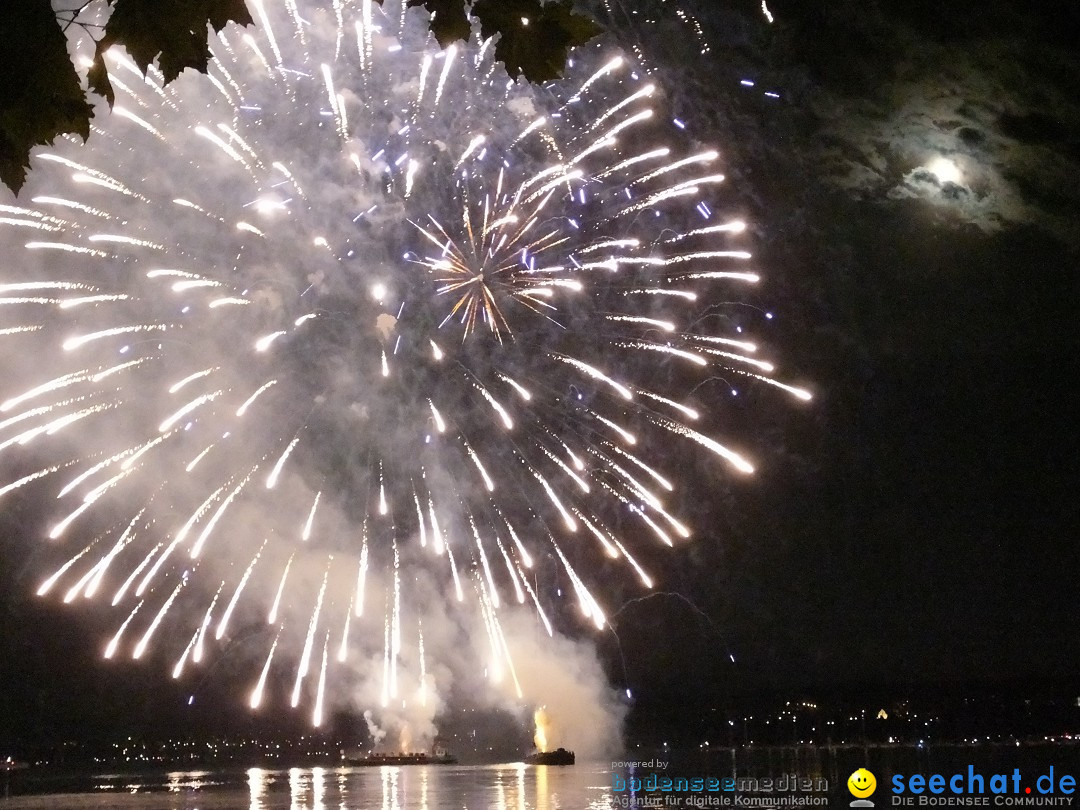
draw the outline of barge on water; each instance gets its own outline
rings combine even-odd
[[[411,752],[379,753],[373,752],[344,757],[345,761],[348,765],[358,766],[398,766],[421,765],[451,765],[457,763],[457,758],[445,750],[437,749],[433,752]]]
[[[535,752],[525,758],[525,764],[540,765],[566,766],[575,764],[576,758],[574,752],[565,749],[560,747],[552,751]]]

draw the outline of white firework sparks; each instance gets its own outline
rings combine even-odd
[[[0,495],[50,485],[68,500],[49,536],[80,547],[105,529],[109,539],[83,548],[41,585],[91,597],[108,581],[119,626],[105,653],[170,654],[176,677],[245,622],[261,625],[264,641],[250,703],[259,707],[273,684],[292,682],[291,703],[313,698],[315,725],[325,718],[328,683],[361,637],[385,659],[385,698],[429,692],[419,614],[416,569],[465,604],[489,646],[490,672],[521,688],[498,615],[514,605],[530,604],[549,634],[557,607],[526,573],[539,559],[566,577],[582,618],[600,629],[607,620],[589,566],[619,558],[635,583],[654,584],[634,546],[679,543],[693,533],[656,494],[698,485],[679,473],[685,456],[707,451],[737,475],[754,468],[719,432],[711,403],[694,394],[702,382],[727,373],[750,377],[805,400],[810,394],[778,380],[731,320],[702,314],[758,279],[751,255],[735,243],[746,226],[723,211],[720,157],[662,124],[662,88],[600,45],[579,51],[567,81],[539,89],[508,81],[483,42],[437,51],[421,14],[364,1],[297,8],[258,3],[259,35],[229,30],[218,37],[209,74],[162,87],[157,71],[121,90],[119,107],[82,150],[63,144],[31,180],[42,191],[26,205],[3,205],[0,227],[26,249],[9,260],[0,283],[3,389],[0,393]],[[420,664],[420,682],[406,685],[400,663],[410,657]]]

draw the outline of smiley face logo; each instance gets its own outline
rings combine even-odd
[[[854,772],[850,776],[847,783],[850,793],[857,798],[863,799],[872,795],[876,788],[876,778],[870,771],[865,768],[860,768]]]

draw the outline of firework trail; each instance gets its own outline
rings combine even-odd
[[[428,700],[425,661],[436,654],[420,635],[426,583],[437,582],[448,603],[473,616],[490,677],[519,683],[499,611],[529,605],[548,634],[558,608],[530,572],[537,560],[557,568],[584,620],[603,628],[606,615],[589,571],[607,557],[647,589],[653,584],[639,548],[677,545],[694,534],[671,506],[675,489],[694,489],[683,458],[709,456],[737,476],[753,468],[692,392],[709,377],[746,377],[806,400],[810,394],[777,380],[750,340],[704,310],[759,281],[750,254],[737,244],[744,224],[724,215],[719,155],[665,123],[659,86],[603,45],[576,52],[566,82],[538,88],[508,81],[485,42],[436,50],[421,14],[365,1],[299,8],[256,2],[259,32],[228,30],[217,39],[208,76],[186,77],[165,88],[153,67],[145,80],[124,55],[110,54],[117,105],[83,150],[68,143],[39,155],[30,202],[0,206],[0,227],[21,245],[0,278],[3,389],[0,393],[0,496],[33,490],[57,499],[46,535],[66,552],[38,592],[60,585],[66,601],[91,598],[118,618],[106,655],[159,656],[177,676],[244,626],[261,626],[250,705],[306,696],[322,722],[328,684],[356,644],[379,651],[384,700]],[[417,683],[406,676],[409,660],[420,664]]]

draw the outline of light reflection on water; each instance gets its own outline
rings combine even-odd
[[[515,764],[484,766],[332,767],[277,769],[260,768],[101,775],[50,780],[46,775],[25,782],[12,798],[0,800],[0,810],[44,810],[49,807],[70,810],[369,810],[611,810],[616,805],[611,790],[611,770],[600,763],[563,768]]]
[[[602,767],[549,768],[515,764],[490,766],[325,767],[280,769],[252,768],[245,771],[198,771],[132,775],[110,774],[85,781],[82,787],[70,786],[75,792],[16,796],[4,802],[1,810],[34,810],[59,806],[89,810],[121,809],[142,810],[353,810],[357,808],[387,810],[608,810],[613,807],[609,770]]]

